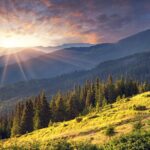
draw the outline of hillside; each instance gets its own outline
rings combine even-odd
[[[39,147],[44,150],[51,146],[49,141],[56,139],[64,139],[71,142],[86,142],[98,145],[103,145],[103,144],[108,142],[111,138],[110,138],[105,135],[105,131],[106,129],[109,125],[114,126],[115,130],[115,134],[113,138],[120,137],[121,135],[130,133],[133,129],[133,125],[139,121],[140,119],[142,123],[142,129],[145,130],[149,131],[150,125],[150,110],[149,112],[150,106],[150,92],[145,92],[147,93],[140,94],[135,96],[131,98],[128,98],[122,99],[111,105],[107,105],[102,111],[98,112],[93,111],[89,114],[85,116],[81,116],[80,119],[76,119],[69,121],[61,122],[52,124],[47,128],[35,131],[31,133],[16,138],[12,138],[5,141],[1,141],[1,148],[3,147],[7,148],[16,147],[21,147],[23,148],[24,146],[29,148],[31,145],[35,147],[35,146]],[[145,109],[140,109],[140,107],[144,108]]]
[[[55,52],[31,59],[27,61],[21,61],[18,65],[18,63],[12,65],[8,65],[7,67],[7,71],[6,72],[6,67],[0,67],[0,78],[3,84],[10,83],[12,83],[20,81],[27,81],[33,79],[41,79],[55,77],[64,74],[70,73],[74,71],[81,70],[88,70],[93,68],[99,64],[110,60],[113,60],[132,55],[138,53],[142,53],[150,50],[150,44],[149,46],[150,40],[150,30],[146,30],[146,31],[141,32],[126,38],[116,43],[105,43],[92,46],[88,47],[78,47],[66,48]],[[5,71],[5,78],[3,78],[3,74]]]
[[[150,70],[149,66],[150,62],[150,52],[146,52],[144,53],[134,54],[134,55],[122,58],[115,60],[108,61],[100,64],[96,67],[90,70],[86,71],[80,71],[67,74],[57,77],[48,79],[36,80],[32,80],[28,82],[21,82],[14,84],[5,86],[0,88],[0,98],[2,102],[2,100],[17,99],[22,98],[27,96],[36,95],[40,92],[41,89],[44,89],[48,94],[50,97],[49,93],[52,95],[58,91],[58,90],[65,91],[71,88],[76,84],[82,84],[86,80],[92,79],[96,77],[100,77],[102,80],[106,79],[110,73],[113,77],[118,78],[121,76],[129,76],[135,79],[140,80],[145,80],[149,81],[150,75]]]
[[[15,52],[12,52],[16,50],[12,49],[9,49],[8,53],[4,55],[0,56],[0,67],[2,67],[6,65],[6,62],[8,66],[9,65],[15,64],[19,62],[23,62],[28,60],[31,59],[44,55],[45,55],[45,53],[41,51],[34,48],[19,48],[21,49],[17,49],[19,50]],[[1,51],[3,51],[2,49]],[[5,49],[4,50],[5,52]]]
[[[9,65],[5,68],[6,67],[1,67],[0,70],[0,75],[1,83],[6,84],[6,83],[10,83],[22,81],[28,81],[28,80],[41,78],[54,77],[54,76],[63,74],[68,72],[72,72],[72,71],[81,69],[80,67],[62,60],[58,58],[56,58],[51,55],[50,55],[47,54],[40,57],[34,58],[24,62],[21,61],[15,64]],[[5,72],[5,77],[4,75]]]
[[[69,44],[65,44],[57,46],[53,46],[43,47],[42,46],[36,47],[38,49],[48,53],[58,50],[69,48],[75,47],[73,48],[78,47],[89,47],[93,45],[94,44],[84,43],[71,43]]]

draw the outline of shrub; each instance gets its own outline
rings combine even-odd
[[[59,126],[59,122],[55,122],[51,125],[53,125],[53,127],[55,127]]]
[[[142,125],[141,121],[139,121],[133,125],[133,131],[140,131],[143,125]]]
[[[99,115],[91,115],[93,116],[89,116],[88,119],[93,119],[99,117]]]
[[[150,94],[146,94],[148,95],[144,95],[144,97],[150,97]]]
[[[141,111],[146,110],[146,106],[140,105],[133,105],[133,109],[139,111]]]
[[[130,101],[130,98],[127,98],[123,101],[127,102]]]
[[[121,96],[119,95],[116,99],[117,102],[121,100]]]
[[[113,139],[115,140],[111,141],[103,146],[102,147],[103,150],[149,150],[150,148],[150,133],[138,134],[133,134],[133,133],[128,135],[122,136],[118,139]]]
[[[47,149],[52,150],[73,150],[73,148],[71,144],[72,143],[70,143],[63,139],[59,139],[57,140],[53,140],[51,141],[46,145]]]
[[[87,142],[83,143],[80,143],[74,144],[73,148],[75,149],[73,150],[101,150],[95,145],[93,145]]]
[[[105,110],[110,109],[114,108],[113,107],[113,105],[112,104],[108,104],[104,106],[104,108]]]
[[[63,124],[63,128],[64,127],[68,126],[68,124]]]
[[[82,121],[82,118],[81,117],[77,117],[76,120],[77,124],[78,123]]]
[[[147,125],[150,125],[150,120],[147,120]]]
[[[52,126],[53,124],[53,123],[50,119],[49,124],[48,126]]]
[[[109,126],[106,128],[105,135],[110,137],[114,135],[115,133],[115,128],[113,126]]]

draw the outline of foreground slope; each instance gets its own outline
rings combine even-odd
[[[8,139],[8,140],[2,142],[3,147],[10,147],[14,145],[19,145],[19,146],[23,145],[27,147],[34,143],[38,143],[39,144],[41,148],[46,145],[52,140],[57,139],[65,139],[71,142],[75,141],[76,142],[83,142],[87,141],[92,143],[93,144],[101,145],[109,141],[111,139],[105,135],[105,131],[108,126],[111,125],[115,127],[115,133],[114,137],[118,137],[121,135],[129,133],[133,130],[133,124],[140,120],[142,121],[143,126],[142,128],[147,131],[150,127],[150,92],[145,92],[147,93],[140,94],[135,96],[131,98],[127,98],[119,100],[115,103],[111,105],[107,105],[104,109],[98,112],[94,111],[89,114],[85,116],[81,116],[80,118],[69,121],[62,122],[58,123],[54,123],[52,124],[47,128],[35,131],[17,138]],[[145,109],[140,109],[141,105]]]

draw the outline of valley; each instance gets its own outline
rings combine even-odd
[[[150,6],[150,0],[21,0],[0,0],[0,150],[150,150]]]

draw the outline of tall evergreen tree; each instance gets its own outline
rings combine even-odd
[[[48,126],[48,125],[50,118],[50,108],[48,103],[46,99],[45,92],[43,91],[38,97],[36,101],[36,103],[34,111],[34,129],[40,129]]]
[[[56,107],[55,108],[55,121],[61,121],[65,120],[66,115],[64,102],[62,96],[60,92],[58,92],[57,95],[55,102]]]
[[[32,101],[31,100],[26,102],[24,107],[22,116],[21,121],[21,133],[24,134],[27,132],[29,132],[33,131],[33,117],[34,113]]]
[[[110,103],[111,103],[115,101],[116,97],[116,93],[114,84],[112,78],[112,76],[109,76],[105,87],[105,97],[109,104]]]
[[[44,90],[41,94],[40,98],[41,102],[41,107],[40,111],[41,123],[42,128],[47,127],[50,120],[50,110],[49,103],[47,101],[46,96]]]
[[[69,98],[67,102],[67,112],[69,116],[68,119],[71,119],[77,116],[78,114],[79,116],[79,107],[78,109],[79,102],[78,104],[79,100],[78,102],[77,98],[74,93],[72,93]]]
[[[16,107],[14,114],[13,123],[11,131],[11,135],[13,136],[22,134],[21,133],[21,119],[23,107],[24,107],[22,103],[19,103]]]

